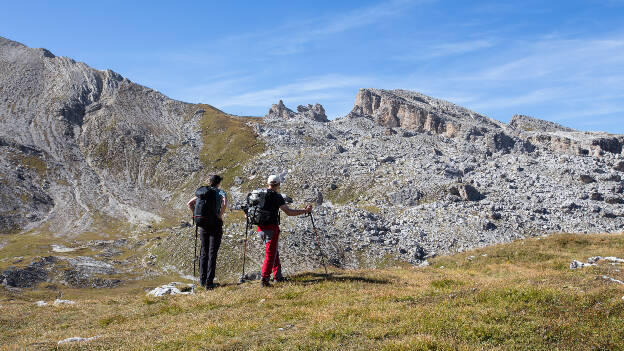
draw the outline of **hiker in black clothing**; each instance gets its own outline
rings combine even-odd
[[[227,200],[225,191],[218,189],[223,178],[217,174],[210,177],[210,187],[215,188],[217,193],[216,200],[216,209],[217,217],[215,226],[205,227],[199,226],[199,230],[201,241],[201,251],[199,263],[200,271],[200,285],[208,289],[212,289],[217,286],[213,282],[215,275],[217,255],[221,242],[223,233],[223,224],[222,217],[227,206]],[[193,197],[187,205],[190,210],[194,212],[197,197]]]

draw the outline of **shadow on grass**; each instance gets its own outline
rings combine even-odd
[[[360,282],[370,284],[389,284],[391,281],[384,279],[379,279],[357,276],[346,275],[330,273],[328,274],[305,272],[307,273],[303,273],[297,274],[291,276],[290,284],[304,285],[308,285],[321,283],[326,281],[333,282]]]

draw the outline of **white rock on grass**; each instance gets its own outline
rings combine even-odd
[[[587,259],[588,263],[593,264],[594,264],[601,260],[608,261],[614,263],[624,263],[624,259],[619,258],[611,256],[607,257],[598,256],[594,256]]]
[[[169,284],[158,287],[148,292],[148,295],[154,296],[156,297],[168,295],[177,295],[179,294],[184,295],[191,294],[194,292],[192,291],[187,291],[183,292],[175,285],[179,285],[183,284],[181,283],[174,282]],[[193,285],[184,284],[190,287]]]
[[[74,248],[69,248],[62,245],[54,244],[52,244],[51,247],[53,252],[64,253],[76,251],[76,249]]]
[[[81,342],[86,342],[94,340],[99,338],[102,336],[97,335],[92,337],[87,338],[77,337],[73,337],[62,340],[57,343],[59,345],[70,343]]]
[[[68,300],[56,299],[53,304],[54,306],[67,305],[74,305],[75,303],[74,301]]]
[[[40,300],[41,301],[37,301],[36,304],[39,307],[47,306],[48,305],[47,302]]]
[[[569,268],[572,269],[576,269],[583,268],[587,266],[595,266],[595,264],[591,263],[584,263],[577,260],[573,260],[570,264]]]

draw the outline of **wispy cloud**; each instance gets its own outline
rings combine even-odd
[[[244,41],[263,48],[266,54],[275,55],[292,55],[300,53],[305,50],[306,44],[317,40],[321,40],[329,36],[378,23],[405,14],[406,10],[415,4],[435,2],[437,0],[390,0],[366,7],[331,15],[303,19],[293,22],[280,25],[269,31],[238,34],[227,38],[223,41],[228,43]]]
[[[477,40],[453,41],[442,43],[431,42],[429,43],[418,43],[409,51],[395,57],[396,60],[414,62],[430,60],[445,57],[461,55],[486,49],[496,46],[497,41],[493,39],[479,39]]]
[[[373,6],[355,10],[350,12],[344,13],[338,16],[330,18],[324,21],[320,21],[322,25],[319,29],[313,31],[312,35],[327,35],[345,31],[369,25],[386,19],[390,17],[398,16],[407,8],[417,3],[430,2],[434,1],[412,0],[391,0]]]
[[[533,43],[522,42],[513,46],[524,48],[513,50],[515,54],[521,55],[521,58],[514,58],[491,68],[484,70],[475,77],[470,77],[486,80],[524,80],[552,75],[557,75],[558,79],[565,80],[590,74],[594,80],[596,73],[603,73],[604,68],[622,64],[624,60],[624,35],[612,38],[590,39],[576,39],[572,40],[552,38],[540,40]]]

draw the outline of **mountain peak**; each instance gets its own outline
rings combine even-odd
[[[391,127],[399,127],[420,132],[427,131],[451,137],[457,136],[460,131],[469,129],[471,127],[478,127],[490,129],[496,129],[501,127],[500,123],[482,115],[446,101],[429,97],[423,94],[406,90],[360,89],[356,97],[353,110],[349,116],[368,116],[382,126]]]

